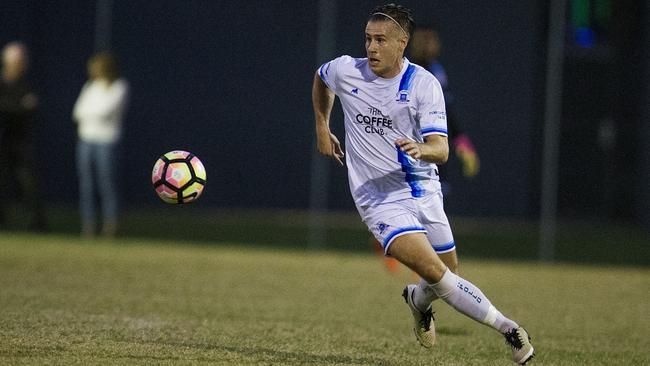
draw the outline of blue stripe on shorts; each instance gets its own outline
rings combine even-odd
[[[448,243],[439,245],[432,245],[432,246],[436,253],[446,253],[451,251],[455,249],[455,242],[453,241]]]
[[[389,247],[392,242],[397,236],[402,235],[406,233],[419,232],[426,232],[426,229],[424,227],[416,226],[412,226],[410,227],[406,227],[397,229],[390,233],[384,240],[383,244],[384,250],[384,254],[387,254]]]

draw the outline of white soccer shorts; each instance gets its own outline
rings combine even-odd
[[[385,255],[389,256],[389,248],[393,240],[402,235],[420,232],[425,233],[434,250],[438,253],[446,253],[455,250],[455,244],[448,219],[444,211],[443,198],[442,192],[439,190],[424,197],[408,199],[372,206],[357,207],[363,222],[368,226],[369,230],[383,246]]]

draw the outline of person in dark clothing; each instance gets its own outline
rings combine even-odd
[[[19,42],[11,42],[2,49],[2,69],[0,77],[0,224],[6,224],[7,204],[12,201],[15,196],[20,197],[28,208],[32,216],[27,226],[31,229],[40,231],[45,229],[45,218],[38,185],[37,172],[35,165],[34,122],[38,104],[38,98],[26,79],[28,64],[28,56],[26,46]]]

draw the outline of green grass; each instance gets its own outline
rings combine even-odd
[[[418,346],[410,328],[410,313],[399,295],[405,283],[413,279],[405,270],[400,275],[389,275],[376,257],[360,252],[312,252],[301,250],[240,246],[218,243],[208,246],[185,242],[127,239],[114,242],[85,242],[74,236],[58,235],[46,236],[0,233],[0,365],[56,364],[61,365],[400,365],[510,365],[508,350],[499,334],[460,315],[441,302],[436,305],[438,343],[431,352]],[[641,267],[554,265],[520,262],[461,260],[461,273],[481,287],[502,312],[510,315],[529,329],[538,353],[531,365],[650,365],[649,314],[650,269]]]

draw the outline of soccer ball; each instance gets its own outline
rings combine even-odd
[[[206,183],[206,171],[201,161],[192,153],[180,150],[175,150],[167,153],[160,157],[154,165],[152,173],[152,181],[155,191],[162,201],[172,204],[179,204],[188,203],[196,201],[203,191]]]

